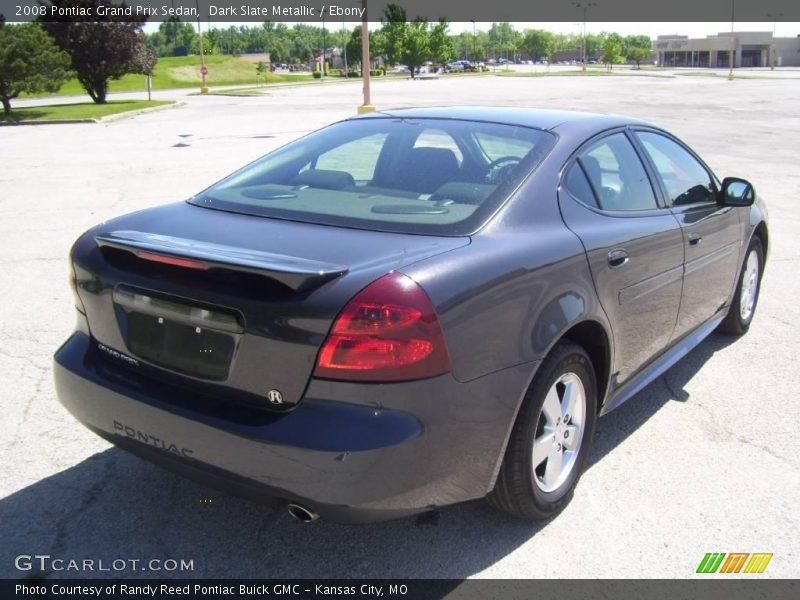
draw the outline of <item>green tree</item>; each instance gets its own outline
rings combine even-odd
[[[170,17],[159,25],[159,30],[150,36],[150,42],[156,51],[160,56],[184,56],[188,54],[195,42],[196,32],[194,28],[191,24],[182,22],[176,17]]]
[[[361,66],[363,76],[363,71],[364,65],[361,65],[362,59],[362,25],[356,25],[350,34],[350,37],[346,46],[350,64],[352,65],[357,64]],[[369,31],[369,39],[370,61],[382,55],[382,40],[379,32],[373,31]]]
[[[423,64],[425,60],[429,58],[431,54],[430,41],[430,35],[428,29],[428,23],[425,19],[418,18],[408,24],[405,30],[405,35],[402,41],[401,59],[403,63],[407,65],[410,71],[412,79],[415,77],[415,70]]]
[[[586,59],[596,58],[603,52],[605,40],[602,35],[594,34],[586,34]],[[580,44],[580,37],[576,36],[576,37]]]
[[[6,25],[0,22],[0,98],[5,114],[10,114],[12,110],[11,101],[22,93],[56,92],[69,76],[69,57],[60,50],[38,23],[29,23],[17,25]]]
[[[523,37],[520,45],[523,52],[529,55],[532,60],[542,57],[549,60],[553,52],[555,43],[554,37],[552,33],[544,30],[526,30]]]
[[[635,62],[638,70],[640,68],[640,62],[647,60],[651,56],[652,52],[650,48],[644,48],[635,46],[627,49],[626,58]]]
[[[519,33],[515,31],[512,25],[508,22],[492,23],[488,33],[489,49],[494,58],[498,58],[513,59],[518,46]]]
[[[474,54],[474,60],[481,61],[485,61],[488,55],[487,49],[488,47],[488,33],[483,31],[479,31],[476,36]]]
[[[381,34],[383,39],[383,53],[385,54],[388,64],[394,65],[401,61],[401,57],[404,52],[404,46],[408,24],[406,12],[402,7],[394,4],[388,4],[384,11],[384,16],[382,22]]]
[[[616,33],[610,33],[606,38],[603,47],[603,61],[607,66],[608,70],[613,69],[613,64],[617,64],[624,61],[624,57],[622,55],[622,39],[620,35]]]
[[[256,65],[257,79],[257,83],[260,83],[262,77],[265,85],[267,81],[267,71],[268,71],[266,63],[263,61],[259,61]]]
[[[95,103],[102,104],[106,102],[109,80],[118,79],[129,73],[145,74],[152,71],[156,56],[147,50],[146,39],[142,31],[145,19],[133,16],[109,16],[93,21],[75,21],[73,17],[48,15],[49,21],[42,22],[43,28],[50,34],[61,49],[69,55],[72,68],[81,84]],[[95,9],[99,6],[116,7],[123,6],[107,0],[49,0],[52,5],[61,8],[91,7]]]
[[[639,35],[635,36],[628,36],[624,38],[623,47],[623,51],[628,60],[633,60],[636,64],[638,69],[640,69],[640,63],[650,57],[652,53],[652,43],[650,37],[645,35]]]
[[[208,55],[218,53],[218,49],[215,44],[218,36],[212,35],[208,35],[208,31],[202,36],[203,46],[203,54]],[[198,55],[200,54],[200,42],[201,36],[196,35],[193,40],[191,48],[191,54]]]
[[[449,25],[447,19],[440,19],[439,22],[432,27],[429,33],[429,41],[430,59],[438,63],[446,63],[452,61],[456,56],[456,52],[452,38],[448,34]]]

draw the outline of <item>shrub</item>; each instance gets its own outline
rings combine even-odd
[[[316,70],[314,72],[313,70],[312,77],[315,79],[320,79],[322,76],[321,72]]]

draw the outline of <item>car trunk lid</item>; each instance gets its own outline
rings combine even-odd
[[[317,353],[336,315],[350,298],[376,278],[421,259],[468,244],[470,239],[396,234],[307,224],[225,212],[182,203],[142,211],[104,223],[84,235],[72,250],[80,299],[85,309],[91,333],[110,361],[115,359],[113,352],[125,354],[119,365],[148,372],[154,377],[176,377],[225,397],[272,408],[289,408],[300,400],[315,365]]]

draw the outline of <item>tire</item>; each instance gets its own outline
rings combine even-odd
[[[527,520],[546,519],[556,514],[564,508],[571,498],[590,451],[597,417],[597,389],[595,375],[590,358],[581,347],[571,342],[562,341],[557,344],[542,364],[524,399],[511,433],[495,487],[486,498],[492,506],[513,516]],[[568,395],[573,398],[575,414],[569,415],[566,425],[560,420],[568,411],[563,403]],[[549,467],[552,459],[554,465],[562,465],[561,471]],[[578,392],[583,392],[583,410],[578,406],[581,402]],[[534,457],[534,441],[538,448]],[[545,407],[546,399],[550,408]]]
[[[758,236],[754,236],[750,243],[738,278],[736,287],[728,313],[719,328],[720,332],[736,335],[742,335],[747,332],[754,316],[760,294],[760,287],[764,264],[764,259],[762,242]],[[750,267],[755,264],[755,273]]]

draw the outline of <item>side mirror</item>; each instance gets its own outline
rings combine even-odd
[[[747,181],[743,179],[732,177],[728,177],[723,180],[720,192],[720,203],[724,206],[751,206],[755,200],[755,192],[753,186]]]

